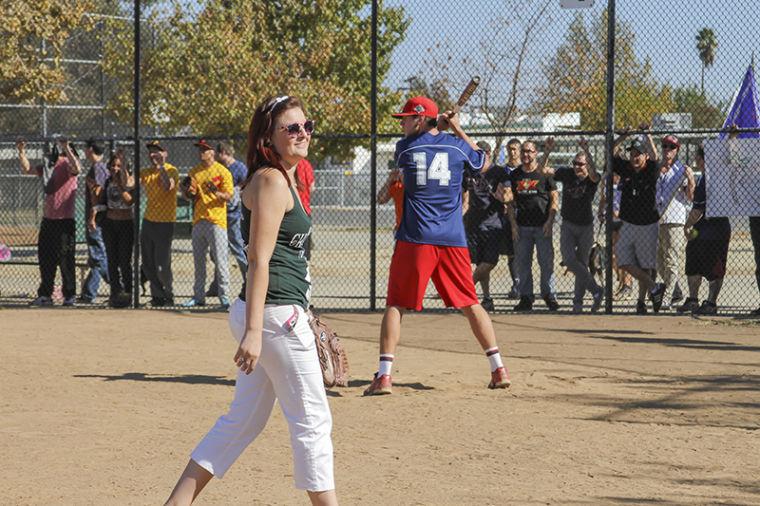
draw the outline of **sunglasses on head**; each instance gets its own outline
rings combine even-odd
[[[664,143],[660,146],[664,149],[669,149],[667,150],[673,149],[677,149],[677,146],[673,144],[669,143]]]
[[[307,135],[311,135],[314,131],[315,127],[315,120],[307,120],[303,123],[294,123],[280,127],[280,129],[286,131],[290,137],[295,137],[301,132],[301,128]]]

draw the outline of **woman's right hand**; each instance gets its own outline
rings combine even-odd
[[[250,374],[256,364],[261,353],[261,333],[249,329],[244,335],[241,341],[234,357],[234,361],[237,367],[246,374]]]

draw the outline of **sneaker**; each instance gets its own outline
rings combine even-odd
[[[64,298],[62,305],[66,307],[71,307],[75,306],[76,302],[76,298],[74,296],[70,296]]]
[[[603,289],[600,288],[597,292],[593,294],[593,301],[590,310],[591,313],[596,313],[601,307],[603,301],[604,293]]]
[[[583,311],[583,304],[581,303],[573,303],[572,312],[574,314],[581,314]]]
[[[508,373],[505,367],[500,367],[491,372],[491,380],[487,387],[490,389],[502,389],[507,388],[511,385],[511,381],[509,377]]]
[[[487,297],[482,300],[481,305],[486,312],[493,312],[494,310],[494,305],[493,300],[489,297]]]
[[[683,294],[679,291],[674,291],[671,297],[670,304],[671,307],[676,306],[678,302],[680,302],[684,299]]]
[[[688,297],[683,304],[677,307],[676,310],[679,313],[693,313],[699,308],[699,304],[698,299],[694,298]]]
[[[508,292],[507,297],[508,299],[515,300],[520,298],[519,294],[517,290],[516,286],[513,285],[510,291]]]
[[[166,301],[164,298],[160,297],[155,297],[151,298],[150,303],[152,307],[163,307],[166,305]]]
[[[379,377],[376,372],[372,382],[368,388],[364,390],[363,394],[364,396],[387,395],[392,393],[392,380],[390,375],[383,375]]]
[[[126,293],[120,293],[116,294],[109,298],[109,306],[113,308],[125,308],[131,306],[131,298],[130,294]]]
[[[533,306],[533,302],[527,297],[521,297],[518,304],[514,306],[513,311],[518,312],[531,311]]]
[[[199,301],[194,298],[191,298],[191,299],[180,305],[183,307],[189,308],[192,307],[201,306],[205,306],[205,301]]]
[[[656,283],[654,287],[650,292],[650,299],[653,305],[653,309],[655,313],[659,312],[662,306],[665,289],[665,283]]]
[[[695,312],[695,314],[704,315],[717,315],[717,305],[711,301],[705,300],[699,308]]]
[[[86,304],[93,304],[94,302],[94,298],[88,296],[82,295],[81,295],[76,298],[76,302]]]
[[[631,298],[633,294],[632,287],[629,285],[624,285],[614,296],[614,300],[627,300]]]
[[[219,299],[221,308],[225,310],[229,309],[230,305],[230,303],[229,298],[225,296],[220,296]]]
[[[556,299],[553,295],[547,295],[549,296],[544,296],[543,299],[546,304],[549,311],[554,312],[558,310],[559,309],[559,305]]]
[[[642,300],[637,301],[636,314],[642,315],[646,315],[648,312],[646,302]]]
[[[751,314],[755,316],[760,316],[760,306],[759,308],[753,311],[752,312]]]
[[[51,297],[45,296],[38,296],[37,298],[30,302],[29,306],[35,306],[39,307],[46,306],[51,306],[53,305],[53,301]]]
[[[205,292],[205,296],[210,297],[214,297],[218,296],[218,292],[217,289],[210,288]]]

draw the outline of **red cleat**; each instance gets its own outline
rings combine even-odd
[[[376,372],[374,378],[370,385],[363,393],[364,396],[382,395],[387,395],[392,393],[392,383],[390,375],[383,375],[378,377]]]
[[[491,373],[491,381],[488,386],[489,389],[507,388],[511,385],[511,381],[509,377],[508,373],[505,367],[500,367]]]

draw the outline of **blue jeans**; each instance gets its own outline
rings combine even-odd
[[[88,249],[88,259],[87,264],[90,269],[84,281],[81,292],[81,297],[94,301],[98,294],[101,279],[108,283],[109,279],[107,258],[102,233],[102,229],[99,225],[92,231],[86,230],[86,241]]]
[[[519,237],[515,246],[515,261],[519,278],[518,292],[520,296],[534,300],[532,268],[533,260],[533,250],[535,245],[540,269],[540,281],[541,297],[556,296],[554,268],[554,254],[552,238],[544,235],[542,227],[531,227],[519,226]]]

